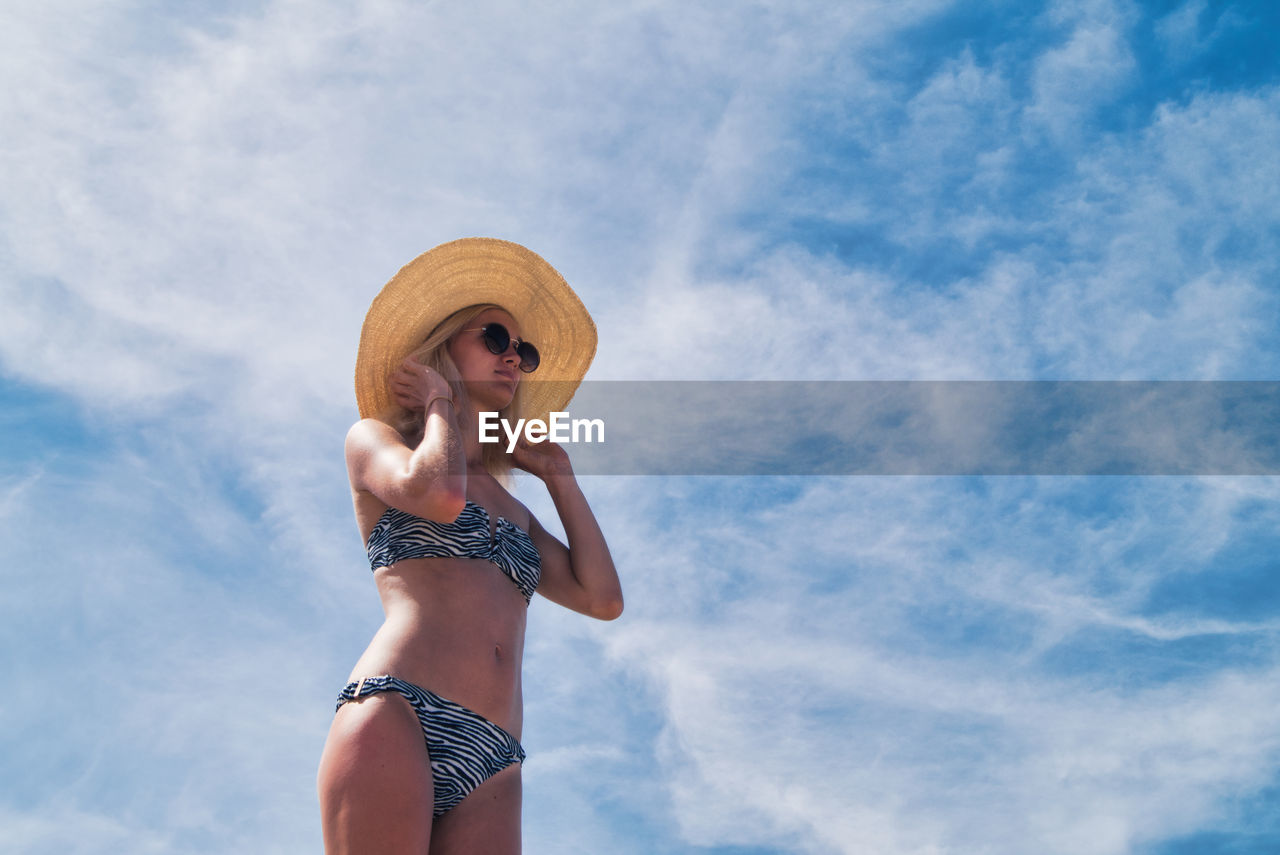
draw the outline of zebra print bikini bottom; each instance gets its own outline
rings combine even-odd
[[[416,713],[426,742],[432,774],[434,795],[433,816],[438,817],[457,805],[472,791],[491,776],[511,765],[525,760],[525,753],[517,740],[508,732],[467,708],[399,678],[383,675],[349,683],[338,697],[337,708],[360,697],[383,692],[396,692],[406,698]]]

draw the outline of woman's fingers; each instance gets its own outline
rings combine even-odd
[[[433,369],[407,358],[398,369],[390,377],[389,384],[394,396],[403,395],[410,397],[411,403],[399,401],[402,405],[420,408],[432,397],[441,396],[451,396],[451,389],[443,376]]]

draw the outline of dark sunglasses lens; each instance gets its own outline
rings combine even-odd
[[[481,332],[489,351],[495,354],[503,354],[510,345],[510,336],[505,327],[500,324],[493,323],[485,326]]]
[[[503,325],[496,323],[492,323],[485,326],[482,331],[482,336],[489,350],[495,354],[504,354],[510,346],[511,342],[509,333]],[[519,367],[522,372],[529,373],[536,370],[540,362],[540,357],[536,347],[527,342],[519,342],[516,348],[516,352],[520,359]]]
[[[516,347],[516,352],[520,359],[519,367],[521,371],[528,373],[533,372],[538,366],[540,362],[540,356],[536,348],[531,344],[527,342],[522,342]]]

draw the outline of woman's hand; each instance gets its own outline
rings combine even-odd
[[[573,475],[573,470],[567,454],[563,447],[549,440],[536,443],[530,442],[522,435],[511,455],[513,464],[518,468],[526,471],[545,482],[550,478]]]
[[[437,397],[444,397],[452,400],[452,390],[443,376],[433,369],[411,359],[406,359],[390,378],[390,389],[397,403],[414,412],[419,412],[424,410],[428,402]]]

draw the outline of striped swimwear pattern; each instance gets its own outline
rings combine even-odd
[[[367,549],[372,569],[393,565],[399,561],[412,558],[445,557],[481,558],[493,563],[516,584],[526,601],[530,602],[540,580],[540,556],[529,534],[503,517],[498,517],[495,535],[491,537],[489,515],[484,507],[468,500],[462,512],[453,523],[438,523],[389,507],[375,526],[370,536]]]
[[[454,807],[485,780],[514,763],[523,762],[526,755],[519,743],[511,734],[473,711],[399,678],[383,675],[349,683],[340,694],[337,704],[338,710],[346,702],[376,693],[394,691],[403,696],[414,709],[422,729],[428,752],[433,781],[434,798],[433,815],[438,817]]]

